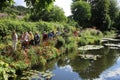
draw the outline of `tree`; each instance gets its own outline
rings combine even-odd
[[[31,17],[30,18],[34,21],[38,21],[40,18],[41,13],[42,13],[47,10],[49,11],[53,6],[53,2],[56,0],[23,0],[25,1],[27,6],[31,9]]]
[[[119,30],[119,35],[120,33],[120,26],[119,28],[120,24],[120,11],[117,17],[116,17],[114,21],[113,28],[116,28],[114,29]]]
[[[5,7],[12,5],[14,2],[14,0],[0,0],[0,10],[1,10]]]
[[[63,9],[59,8],[61,7],[55,6],[50,10],[50,11],[48,15],[49,15],[49,19],[50,21],[54,21],[63,22],[67,20],[67,19],[64,13]],[[46,14],[46,16],[47,16],[47,15]]]
[[[89,3],[82,1],[75,1],[77,2],[73,2],[71,6],[72,13],[73,15],[72,14],[74,21],[75,19],[76,23],[77,21],[80,26],[84,26],[85,27],[89,25],[88,23],[91,17],[91,5],[90,7]]]
[[[39,14],[35,16],[33,14],[31,17],[32,20],[35,21],[41,20],[46,21],[53,21],[57,22],[55,21],[60,22],[66,22],[67,19],[65,15],[64,14],[63,8],[62,10],[61,8],[57,6],[53,6],[49,11],[47,10],[46,9],[40,12],[39,13]]]
[[[51,3],[52,5],[55,0],[23,0],[25,1],[27,6],[32,9],[32,11],[36,12],[34,13],[41,11],[45,9],[49,9],[51,7]]]
[[[101,30],[105,30],[109,29],[111,24],[111,20],[109,15],[109,11],[110,1],[108,0],[89,0],[90,3],[92,7],[92,20],[91,21],[93,26],[95,26],[99,29]]]
[[[118,17],[119,13],[119,9],[117,4],[117,0],[110,0],[110,6],[109,13],[111,20],[112,24],[111,25],[115,24],[115,19]]]

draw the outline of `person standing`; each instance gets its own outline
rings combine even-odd
[[[25,35],[25,32],[23,32],[20,37],[21,47],[23,50],[25,47],[25,43],[24,39]]]
[[[24,44],[26,50],[29,46],[29,42],[30,36],[28,32],[26,32],[24,36]]]
[[[32,32],[30,30],[29,34],[30,36],[29,35],[29,40],[30,42],[29,41],[30,45],[34,45],[34,36]]]
[[[35,32],[34,38],[35,44],[35,45],[39,45],[40,43],[40,35],[37,33],[39,32]]]
[[[45,30],[42,35],[44,37],[42,38],[44,43],[46,41],[48,40],[48,35]]]
[[[14,52],[17,48],[18,36],[15,30],[14,30],[12,34],[12,45]]]

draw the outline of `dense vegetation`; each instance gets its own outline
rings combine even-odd
[[[89,22],[89,26],[88,24],[87,27],[91,27],[94,26],[98,29],[102,30],[103,31],[113,29],[113,28],[116,29],[117,25],[115,28],[115,24],[119,23],[120,22],[115,22],[117,18],[118,16],[119,18],[119,14],[120,12],[117,4],[117,0],[73,0],[73,1],[72,5],[73,4],[71,9],[72,9],[73,12],[75,8],[76,9],[76,13],[72,12],[73,13],[72,17],[73,15],[73,19],[79,15],[79,14],[81,14],[81,12],[82,10],[82,14],[84,12],[84,15],[85,16],[89,15],[88,14],[90,15],[91,13],[91,18],[89,17],[87,17],[88,18],[87,25]],[[81,17],[76,21],[79,22],[83,19],[84,19],[86,19],[86,17],[85,17],[83,18],[83,16],[83,15],[81,15],[80,15]],[[79,24],[84,27],[85,24],[86,26],[85,22],[84,24],[80,23]],[[89,5],[84,7],[82,5],[86,4],[85,3]],[[91,11],[88,11],[88,9],[90,8],[91,8]],[[86,10],[86,13],[85,13],[82,9]],[[79,6],[79,7],[75,5],[76,4],[80,5]],[[77,13],[78,15],[76,15]]]
[[[104,33],[109,36],[111,33],[106,31],[111,31],[114,35],[114,30],[119,30],[120,22],[120,12],[117,6],[117,1],[115,0],[73,0],[73,2],[71,6],[72,15],[66,17],[63,10],[57,6],[53,5],[54,0],[25,0],[26,4],[27,4],[28,8],[21,6],[13,6],[13,0],[8,0],[10,1],[6,1],[0,2],[0,12],[8,15],[0,17],[0,43],[1,41],[0,48],[0,79],[4,79],[6,80],[10,77],[15,77],[15,71],[17,75],[17,71],[21,71],[27,68],[31,68],[34,65],[39,65],[44,66],[47,62],[48,61],[59,56],[64,53],[68,53],[74,51],[79,46],[81,46],[89,44],[100,44],[100,40],[104,37]],[[17,30],[16,31],[19,37],[23,33],[21,32],[32,31],[34,34],[37,30],[41,36],[41,42],[39,46],[30,46],[30,49],[24,49],[26,50],[21,49],[21,45],[18,41],[17,51],[14,51],[12,48],[11,35],[13,30]],[[51,31],[61,31],[61,35],[59,36],[55,36],[55,38],[44,43],[42,41],[42,35],[43,31],[46,31],[47,33]],[[20,18],[19,20],[18,16],[22,16],[21,20]]]
[[[1,12],[3,12],[14,15],[21,15],[25,17],[24,20],[29,21],[38,21],[40,20],[49,22],[53,21],[54,22],[61,22],[72,23],[70,22],[71,20],[74,25],[75,27],[76,25],[75,22],[76,23],[77,21],[77,28],[79,26],[83,28],[92,27],[94,26],[95,27],[100,30],[105,31],[113,29],[119,29],[119,12],[120,14],[119,8],[117,2],[117,0],[85,0],[73,0],[71,7],[72,15],[68,16],[68,18],[65,16],[63,10],[57,6],[54,6],[53,4],[54,0],[43,1],[43,2],[41,0],[35,1],[30,0],[25,0],[26,4],[27,4],[28,8],[27,8],[20,6],[9,6],[8,4],[8,7],[1,10]],[[42,4],[40,3],[42,2]]]

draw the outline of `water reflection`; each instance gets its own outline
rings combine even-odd
[[[119,54],[119,50],[110,49],[108,48],[103,48],[105,49],[94,51],[88,51],[84,53],[89,54],[101,54],[102,56],[103,57],[95,61],[93,60],[86,60],[82,59],[76,55],[74,54],[72,54],[66,55],[55,61],[55,67],[54,65],[52,69],[51,69],[55,75],[52,79],[53,80],[94,80],[92,79],[101,80],[116,80],[118,79],[113,79],[110,77],[106,77],[106,75],[111,76],[111,75],[114,76],[114,74],[111,74],[115,72],[115,75],[120,75],[120,59],[118,58]],[[109,70],[110,72],[108,75]],[[117,61],[117,62],[114,61],[118,60]],[[69,64],[68,62],[69,60]],[[115,66],[117,67],[114,67]],[[112,68],[109,68],[110,67]],[[119,72],[116,72],[117,71]]]
[[[120,56],[119,58],[120,54],[120,50],[118,50],[107,48],[103,48],[105,49],[98,50],[88,51],[84,52],[84,54],[91,54],[97,55],[98,54],[102,56],[102,57],[97,60],[93,61],[95,60],[90,60],[80,59],[82,58],[78,57],[78,54],[83,54],[82,52],[80,52],[77,54],[71,53],[73,54],[65,54],[60,57],[49,62],[43,69],[45,72],[45,70],[49,70],[53,72],[53,74],[55,74],[52,78],[51,80],[120,80]],[[41,68],[36,70],[39,70],[43,68],[40,67]]]
[[[73,71],[72,67],[69,65],[67,65],[63,67],[58,67],[57,63],[55,66],[55,70],[54,68],[53,73],[56,75],[51,79],[54,80],[82,80],[79,76],[79,74]]]
[[[119,57],[113,66],[104,71],[100,74],[100,78],[97,79],[102,80],[120,80],[120,57]]]
[[[76,72],[78,72],[82,79],[91,79],[92,80],[98,78],[101,73],[108,68],[113,65],[116,59],[117,53],[115,50],[112,50],[107,48],[105,49],[94,51],[87,51],[86,54],[93,54],[93,53],[97,54],[101,54],[102,56],[103,57],[95,61],[93,60],[85,60],[78,58],[74,58],[71,63],[71,65]]]

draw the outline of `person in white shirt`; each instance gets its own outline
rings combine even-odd
[[[18,36],[15,30],[14,30],[12,34],[12,45],[14,52],[17,48]]]

